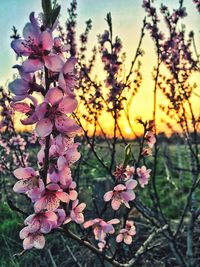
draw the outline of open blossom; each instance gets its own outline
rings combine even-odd
[[[98,245],[101,250],[105,245],[105,242],[106,234],[113,234],[115,231],[113,224],[118,224],[120,221],[117,219],[113,219],[107,222],[100,218],[95,218],[97,219],[90,220],[86,222],[83,224],[84,228],[92,227],[93,228],[93,232],[95,237],[95,239],[99,241],[99,243]]]
[[[31,234],[39,231],[42,233],[48,233],[50,232],[52,228],[56,227],[57,223],[57,216],[55,212],[51,211],[45,211],[47,212],[42,212],[30,215],[25,219],[24,224],[27,225],[27,226],[22,229],[20,233],[20,236],[24,236],[29,234],[30,232]]]
[[[104,201],[108,202],[108,201],[112,200],[111,203],[113,210],[118,210],[121,204],[123,204],[128,208],[130,208],[129,201],[131,201],[135,199],[135,194],[133,191],[133,189],[137,186],[137,182],[136,180],[130,179],[124,184],[126,185],[120,184],[118,184],[118,185],[114,187],[113,191],[108,191],[104,196]]]
[[[133,221],[126,221],[126,223],[125,228],[121,229],[119,233],[116,238],[116,242],[121,243],[119,242],[123,242],[122,241],[128,245],[130,245],[132,242],[132,237],[136,234],[135,227],[133,223]]]
[[[33,87],[38,87],[38,86],[33,79],[34,75],[32,73],[28,73],[24,72],[23,67],[19,65],[16,65],[13,67],[17,68],[20,74],[21,78],[15,79],[13,82],[9,83],[9,89],[15,96],[11,99],[14,101],[20,101],[26,98],[31,90],[29,90],[35,88]]]
[[[23,35],[24,39],[16,39],[12,41],[11,46],[17,55],[24,56],[28,56],[28,59],[25,60],[22,65],[25,72],[34,72],[42,69],[44,65],[50,70],[55,72],[59,71],[62,65],[62,59],[57,55],[50,53],[53,46],[54,42],[51,31],[48,29],[44,31],[41,31],[39,26],[34,16],[33,11],[30,15],[30,23],[26,24],[23,30]]]
[[[69,221],[73,221],[77,223],[78,224],[82,224],[84,221],[84,217],[83,213],[82,213],[86,206],[86,204],[84,203],[79,204],[79,202],[80,201],[76,200],[72,203],[72,208],[70,212],[70,215],[65,222],[66,223],[71,222]]]
[[[63,133],[76,131],[80,128],[79,127],[75,122],[74,120],[67,117],[66,114],[72,113],[75,109],[77,105],[77,101],[76,99],[69,96],[64,96],[61,90],[55,87],[56,88],[51,88],[46,95],[44,101],[37,109],[37,116],[41,118],[37,123],[36,128],[36,132],[37,132],[39,136],[44,137],[48,136],[52,131],[54,124],[56,129],[60,132],[65,132]]]
[[[23,244],[23,248],[26,250],[30,249],[34,247],[37,249],[43,249],[45,245],[45,239],[44,235],[40,232],[30,233],[26,232],[20,235],[21,240],[22,239],[24,239]]]
[[[73,58],[69,58],[65,63],[64,62],[62,68],[60,69],[58,81],[59,86],[63,89],[66,94],[70,96],[75,96],[73,89],[76,84],[76,82],[74,73],[74,69],[76,62],[77,64],[77,59],[72,57]]]
[[[36,201],[39,197],[40,199],[41,194],[44,189],[44,185],[42,179],[41,180],[38,176],[38,174],[33,168],[29,167],[25,167],[27,168],[19,168],[14,171],[14,174],[17,179],[19,179],[19,181],[14,185],[13,190],[17,193],[25,193],[33,200],[31,201]]]
[[[63,191],[58,184],[50,184],[46,186],[46,189],[43,193],[42,197],[35,202],[34,207],[35,212],[39,212],[45,209],[46,209],[49,211],[53,211],[57,209],[59,207],[60,203],[60,202],[69,203],[70,200],[69,197],[66,192],[63,192]]]
[[[148,182],[150,175],[151,169],[146,169],[146,166],[142,166],[141,168],[137,168],[136,172],[137,170],[137,173],[139,182],[141,186],[142,187],[143,187],[148,184]]]

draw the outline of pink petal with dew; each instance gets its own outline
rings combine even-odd
[[[42,48],[45,50],[51,51],[49,50],[51,50],[53,45],[53,41],[52,34],[48,31],[43,31],[41,35]]]
[[[63,115],[56,117],[55,121],[55,125],[58,131],[65,133],[75,132],[79,130],[80,128],[73,119],[68,118],[68,117],[63,114]]]
[[[110,201],[113,196],[113,191],[109,191],[105,193],[104,196],[104,201],[106,202]]]
[[[131,236],[126,234],[124,237],[124,243],[127,243],[125,244],[130,245],[132,242],[132,237]]]
[[[47,93],[45,97],[45,101],[51,104],[52,106],[57,103],[60,102],[63,97],[63,92],[61,90],[56,87],[52,88],[47,92]]]
[[[45,137],[51,134],[53,127],[51,120],[49,118],[45,118],[41,120],[36,124],[36,130],[37,134],[41,137]]]
[[[43,249],[45,245],[45,239],[43,235],[39,234],[37,236],[36,234],[33,238],[34,242],[34,247],[38,249]]]
[[[39,59],[29,59],[25,60],[22,64],[22,68],[23,66],[24,71],[29,73],[30,72],[34,72],[42,69],[44,65],[43,64]]]
[[[33,237],[30,235],[24,239],[23,244],[23,248],[26,250],[33,248],[34,244]]]
[[[132,179],[131,179],[127,181],[126,184],[126,188],[129,189],[134,189],[137,185],[137,181]]]
[[[117,234],[116,241],[118,243],[122,242],[123,238],[123,234],[119,234],[118,236]]]
[[[29,85],[28,82],[21,79],[16,79],[12,82],[8,84],[10,85],[8,85],[10,91],[16,95],[20,96],[25,95],[26,95],[29,89]]]
[[[63,67],[63,73],[65,74],[73,72],[76,62],[77,64],[77,59],[75,58],[69,58],[66,62]]]
[[[33,168],[29,167],[25,167],[27,168],[19,168],[15,170],[14,171],[13,173],[16,178],[19,179],[26,179],[30,177],[34,177],[38,174],[36,172]]]
[[[62,202],[69,203],[69,199],[68,195],[64,192],[58,192],[60,191],[56,192],[56,197],[62,201]]]
[[[121,201],[117,199],[113,198],[111,204],[113,210],[118,210],[121,204]]]
[[[67,113],[72,113],[76,108],[78,103],[76,99],[72,97],[68,96],[65,96],[62,100],[59,105],[59,110],[64,113],[69,114]]]
[[[32,111],[32,110],[28,104],[26,103],[11,103],[11,107],[16,111],[23,113],[27,113],[31,111]]]
[[[57,55],[49,55],[44,57],[45,66],[50,70],[53,72],[60,72],[63,66],[63,62],[61,58]]]

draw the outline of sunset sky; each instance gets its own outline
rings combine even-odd
[[[105,17],[108,12],[112,12],[114,31],[114,35],[118,35],[123,41],[123,49],[127,54],[127,70],[134,55],[140,35],[140,30],[142,25],[142,21],[145,14],[143,9],[141,0],[102,0],[98,1],[92,0],[78,0],[78,35],[84,31],[84,22],[90,18],[93,20],[93,27],[90,35],[89,44],[89,51],[96,43],[98,34],[103,33],[106,27]],[[19,30],[20,35],[31,11],[35,11],[37,14],[41,12],[41,1],[37,0],[33,1],[29,0],[1,0],[0,11],[0,34],[1,38],[0,47],[0,85],[4,86],[12,80],[12,75],[16,72],[11,68],[17,62],[14,53],[10,47],[10,36],[12,33],[11,29],[13,25]],[[155,62],[154,45],[147,33],[144,40],[143,47],[145,54],[142,60],[142,73],[144,78],[141,89],[134,101],[132,108],[133,118],[139,115],[145,119],[151,119],[153,102],[153,91],[152,72]],[[193,30],[196,36],[196,42],[200,52],[200,34],[199,30],[200,20],[199,14],[191,0],[184,0],[188,15],[183,21],[186,26],[187,31]],[[66,11],[70,1],[62,0],[58,0],[58,3],[61,4],[61,25],[66,19]],[[178,7],[178,0],[164,0],[164,4],[168,5],[172,9]],[[193,104],[198,115],[200,106],[198,97],[193,97]],[[193,81],[200,83],[200,75],[193,76]],[[102,119],[105,123],[105,128],[109,130],[109,123],[106,123],[105,114]],[[158,101],[160,104],[164,102],[163,96],[159,94]],[[127,124],[121,123],[127,134],[129,132]],[[166,130],[164,125],[159,124],[159,130]],[[162,118],[163,113],[159,112],[158,117],[158,121]],[[162,1],[156,1],[158,7]],[[165,26],[163,25],[163,31]]]

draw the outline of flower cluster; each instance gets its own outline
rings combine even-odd
[[[57,24],[57,19],[52,26],[45,23],[49,20],[44,19],[42,23],[36,19],[34,13],[30,13],[30,21],[25,26],[23,30],[23,38],[16,38],[12,41],[11,46],[17,55],[24,58],[22,65],[15,66],[19,72],[19,77],[9,84],[9,88],[14,95],[12,105],[14,111],[22,113],[23,117],[21,120],[22,124],[27,125],[36,124],[35,129],[41,147],[38,153],[38,172],[31,167],[23,167],[15,170],[14,174],[18,181],[13,188],[15,192],[24,194],[31,199],[34,209],[34,214],[30,215],[24,222],[26,226],[20,231],[20,238],[24,240],[23,245],[24,249],[29,249],[33,247],[40,249],[44,247],[45,243],[45,239],[44,235],[56,228],[71,221],[81,224],[85,221],[82,212],[85,207],[84,203],[78,205],[78,194],[76,190],[76,183],[73,181],[71,171],[72,164],[80,158],[80,154],[77,150],[79,144],[74,142],[75,135],[80,131],[80,127],[76,123],[70,116],[77,107],[77,102],[74,91],[75,81],[74,69],[77,59],[70,57],[68,52],[69,46],[57,37],[53,38],[53,32]],[[43,99],[40,103],[38,99]],[[35,134],[32,139],[35,140]]]

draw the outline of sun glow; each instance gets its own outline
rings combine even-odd
[[[130,127],[128,126],[127,125],[124,129],[124,130],[127,135],[130,135],[132,131]]]

